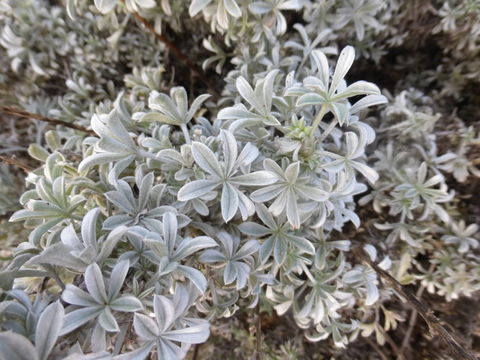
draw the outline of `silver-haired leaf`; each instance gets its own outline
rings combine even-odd
[[[35,348],[28,339],[21,335],[13,332],[0,332],[0,359],[5,360],[39,360],[37,352]]]
[[[61,301],[56,301],[45,308],[38,320],[35,333],[35,346],[40,360],[46,360],[53,349],[63,325],[64,309],[60,302]]]
[[[84,277],[85,277],[85,284],[88,291],[96,301],[100,304],[107,303],[107,297],[104,280],[102,273],[98,264],[94,263],[87,267]]]

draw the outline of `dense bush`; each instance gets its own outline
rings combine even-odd
[[[395,301],[393,289],[380,286],[377,272],[355,254],[361,249],[402,284],[415,286],[420,297],[424,290],[448,301],[471,295],[480,288],[478,237],[479,207],[469,196],[478,188],[480,136],[475,116],[480,112],[478,90],[480,75],[480,5],[479,1],[279,0],[157,0],[10,0],[0,3],[0,92],[4,116],[0,125],[0,157],[7,164],[0,166],[0,203],[3,270],[0,274],[0,359],[144,359],[151,355],[161,359],[183,359],[192,344],[201,344],[209,339],[211,325],[244,309],[271,310],[292,318],[309,341],[324,341],[336,352],[357,338],[375,334],[379,346],[390,340],[388,333],[407,317],[409,308]]]

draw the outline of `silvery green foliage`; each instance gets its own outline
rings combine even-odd
[[[185,317],[185,312],[191,304],[191,295],[186,288],[179,286],[175,292],[172,299],[164,296],[154,295],[153,303],[154,313],[154,321],[151,317],[141,314],[135,314],[133,325],[137,334],[145,343],[142,348],[135,350],[137,353],[146,354],[156,345],[159,359],[176,359],[185,358],[187,347],[174,344],[178,342],[185,344],[198,344],[206,341],[209,335],[209,325],[207,321],[203,319]]]
[[[8,300],[2,302],[0,313],[5,320],[2,324],[3,330],[11,330],[0,333],[0,348],[4,357],[14,359],[35,359],[44,360],[48,359],[60,334],[61,329],[64,322],[64,309],[62,305],[59,301],[53,302],[49,304],[49,299],[45,298],[40,295],[36,297],[35,301],[32,303],[27,295],[23,292],[19,290],[12,290],[6,293]],[[32,344],[29,340],[33,340],[34,346]]]
[[[156,5],[154,0],[126,0],[125,3],[126,8],[131,11],[137,11],[143,8],[147,9],[152,8]],[[94,5],[102,14],[106,14],[113,10],[121,1],[115,0],[94,0]]]
[[[202,14],[205,21],[208,22],[212,31],[224,34],[226,44],[227,43],[242,41],[242,35],[248,36],[254,42],[263,41],[264,38],[274,39],[278,36],[282,36],[287,31],[287,22],[284,14],[290,11],[299,11],[310,1],[300,0],[277,0],[255,1],[233,0],[191,0],[188,10],[190,16],[195,17]],[[210,41],[205,44],[206,49],[212,50],[216,52],[215,48]]]
[[[141,67],[148,65],[156,69],[160,68],[158,55],[161,50],[147,34],[135,28],[134,24],[126,18],[119,17],[120,24],[113,35],[110,29],[98,25],[101,18],[89,11],[85,11],[74,22],[68,18],[64,7],[56,6],[45,6],[44,2],[39,0],[26,0],[22,1],[9,1],[10,5],[0,11],[0,24],[2,28],[2,58],[12,70],[4,72],[6,76],[0,80],[0,91],[5,105],[14,104],[31,112],[78,124],[88,125],[90,118],[95,111],[96,101],[116,101],[117,95],[112,79],[121,80],[129,68]],[[13,119],[7,124],[2,124],[2,133],[0,137],[0,153],[5,154],[15,152],[26,153],[29,143],[36,143],[37,148],[42,145],[46,124],[38,121],[21,123]],[[72,149],[78,145],[79,136],[66,128],[49,136],[48,145],[65,142],[63,152],[73,156]],[[137,52],[130,51],[132,44],[143,49]],[[17,81],[18,76],[23,78],[22,82]],[[9,181],[7,177],[1,181]]]
[[[384,34],[397,30],[392,25],[398,15],[400,6],[396,0],[381,1],[377,0],[336,0],[327,2],[313,1],[305,8],[304,17],[307,23],[305,29],[311,39],[318,34],[328,29],[334,30],[328,37],[334,37],[348,39],[353,42],[363,57],[370,58],[377,61],[386,53],[385,48],[389,46],[384,40]],[[390,39],[396,34],[390,34]]]
[[[331,79],[329,61],[320,50],[300,66],[297,74],[273,70],[252,86],[244,77],[238,76],[232,96],[238,103],[220,110],[214,128],[196,115],[209,95],[198,96],[189,108],[186,90],[175,86],[168,95],[153,90],[148,97],[148,109],[134,105],[125,111],[121,104],[134,102],[134,89],[131,97],[117,100],[110,112],[93,114],[91,124],[96,136],[83,138],[81,161],[72,162],[56,149],[51,153],[34,148],[30,151],[46,163],[30,180],[36,186],[21,198],[26,208],[12,215],[11,221],[27,220],[33,228],[28,241],[20,246],[29,251],[13,270],[42,269],[62,283],[60,270],[80,272],[79,285],[67,284],[60,297],[68,305],[60,335],[70,334],[78,328],[92,328],[91,350],[98,353],[105,350],[115,334],[130,320],[121,313],[135,312],[134,329],[138,337],[139,348],[126,357],[143,356],[155,347],[162,358],[182,358],[189,344],[204,341],[208,336],[208,323],[199,318],[194,306],[209,318],[234,313],[238,299],[249,298],[253,307],[266,287],[271,302],[282,304],[274,294],[289,289],[294,296],[288,305],[283,304],[281,313],[292,307],[299,326],[314,329],[309,338],[317,341],[333,334],[336,345],[345,346],[345,333],[354,329],[356,323],[342,324],[338,310],[350,306],[357,295],[371,305],[377,298],[376,276],[362,266],[351,267],[342,253],[350,248],[347,240],[331,246],[327,240],[333,228],[340,230],[348,220],[359,226],[352,196],[366,189],[359,181],[363,175],[373,183],[377,175],[361,161],[366,145],[374,139],[373,130],[355,115],[359,109],[386,101],[372,83],[360,82],[347,86],[344,77],[353,63],[354,49],[348,46],[341,54]],[[295,150],[278,146],[292,134]],[[298,118],[305,122],[305,136],[298,136]],[[351,106],[349,96],[368,95]],[[148,316],[152,304],[157,321],[156,326]],[[174,305],[184,297],[188,287],[189,302]],[[329,111],[335,115],[329,122],[325,116]]]
[[[375,228],[386,234],[386,245],[398,249],[402,254],[398,262],[394,263],[398,278],[405,283],[411,283],[419,279],[422,285],[430,292],[445,296],[448,300],[458,298],[461,294],[470,295],[479,288],[478,277],[478,259],[473,250],[478,247],[478,226],[459,219],[454,206],[450,203],[454,197],[454,192],[447,186],[446,177],[450,172],[456,181],[463,182],[470,176],[478,174],[478,169],[468,165],[468,160],[463,157],[465,153],[464,147],[476,143],[478,136],[457,119],[458,132],[452,133],[448,132],[441,137],[435,131],[441,116],[433,112],[430,99],[418,91],[413,90],[400,92],[384,111],[384,120],[380,130],[379,145],[372,158],[375,169],[379,172],[381,180],[375,183],[373,192],[360,200],[361,205],[371,201],[375,212],[385,214],[386,210],[389,216],[380,218],[374,224]],[[458,145],[457,149],[450,147],[447,153],[439,153],[438,143],[445,140],[444,136]],[[429,261],[425,264],[414,260],[418,253],[428,253]]]
[[[442,90],[442,94],[460,97],[463,91],[469,86],[470,82],[474,84],[478,84],[478,57],[479,53],[478,44],[480,37],[480,29],[479,25],[480,13],[480,7],[477,1],[464,1],[450,0],[444,2],[438,3],[437,11],[440,21],[435,27],[432,32],[438,35],[444,36],[445,40],[442,45],[443,56],[442,63],[437,70],[438,75],[445,84]],[[441,76],[438,72],[447,71],[451,75]]]
[[[122,260],[115,265],[111,272],[107,289],[100,267],[94,262],[85,269],[85,284],[87,292],[73,285],[69,284],[62,293],[62,300],[72,305],[80,308],[67,313],[64,319],[64,325],[61,330],[61,334],[66,334],[74,330],[93,319],[97,319],[94,331],[96,336],[92,340],[92,348],[104,349],[105,345],[105,332],[118,332],[120,331],[117,321],[111,311],[120,312],[136,312],[143,309],[143,305],[136,297],[127,295],[119,296],[120,290],[125,280],[129,267],[129,260]]]

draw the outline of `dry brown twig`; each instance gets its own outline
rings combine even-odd
[[[478,360],[473,353],[464,347],[460,339],[456,335],[451,333],[442,325],[440,321],[426,305],[420,301],[412,291],[402,285],[386,271],[370,260],[367,254],[366,255],[362,249],[358,248],[353,251],[360,259],[371,267],[379,276],[385,285],[394,289],[396,293],[406,300],[418,313],[424,319],[428,326],[431,333],[433,333],[440,337],[449,347],[455,359],[474,360]]]
[[[409,345],[411,335],[412,335],[418,316],[418,312],[414,309],[413,309],[410,316],[409,323],[408,327],[401,345],[400,349],[400,353],[403,354]],[[420,299],[425,289],[425,288],[422,284],[417,291],[416,293],[416,297]],[[430,267],[429,272],[433,271],[433,263]]]
[[[254,359],[257,360],[262,360],[263,357],[261,352],[262,344],[262,327],[260,309],[260,304],[257,304],[256,311],[256,331],[255,337],[256,335],[255,344],[255,354]]]
[[[365,341],[372,347],[382,360],[388,360],[387,356],[383,353],[382,349],[373,341],[368,338],[365,338]]]
[[[395,354],[396,354],[397,360],[406,360],[406,359],[401,350],[389,335],[382,327],[382,334],[384,337],[386,341],[390,346]]]
[[[195,344],[194,346],[193,357],[192,355],[192,360],[197,360],[199,355],[199,351],[201,344]]]
[[[70,128],[90,134],[94,135],[95,133],[91,130],[79,125],[72,123],[67,122],[60,120],[51,118],[38,114],[31,113],[22,109],[7,106],[3,106],[0,108],[3,113],[20,117],[28,119],[33,119],[49,123],[53,125],[57,125],[66,127]]]
[[[24,164],[13,157],[9,157],[3,156],[0,155],[0,161],[1,161],[9,165],[12,165],[17,167],[21,169],[26,173],[30,173],[33,169],[32,169],[27,165]]]

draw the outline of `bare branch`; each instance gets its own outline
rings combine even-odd
[[[22,109],[15,108],[13,107],[3,106],[0,108],[3,113],[20,117],[29,119],[33,119],[49,123],[53,125],[57,125],[66,127],[70,128],[90,134],[95,134],[93,131],[79,125],[71,123],[56,119],[54,119],[38,114],[31,113]]]
[[[260,309],[260,303],[258,303],[256,309],[256,335],[255,343],[256,341],[255,348],[255,354],[254,359],[257,360],[262,360],[263,357],[261,348],[262,346],[262,329]]]
[[[27,165],[26,165],[12,157],[8,157],[2,156],[0,154],[0,161],[1,161],[9,165],[12,165],[17,167],[21,169],[28,174],[29,173],[33,170]]]
[[[198,359],[199,351],[201,344],[195,344],[194,347],[194,351],[193,353],[192,360],[196,360]]]
[[[368,338],[365,338],[365,340],[377,353],[380,356],[381,360],[388,360],[388,358],[383,352],[379,346],[373,341]]]
[[[447,331],[440,321],[427,306],[418,299],[412,291],[401,284],[387,272],[371,261],[369,257],[364,253],[362,249],[358,248],[353,251],[362,261],[366,263],[380,276],[384,283],[386,285],[392,288],[402,297],[418,312],[426,322],[431,332],[439,336],[449,347],[456,359],[477,360],[477,358],[468,350],[462,346],[460,339],[455,335]]]

